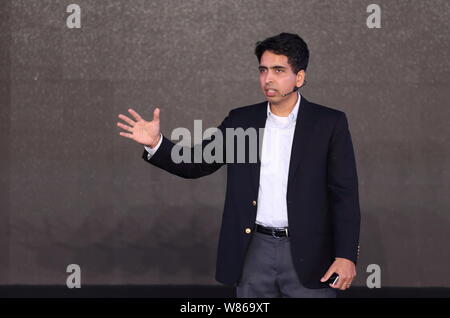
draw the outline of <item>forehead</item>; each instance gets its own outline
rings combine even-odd
[[[277,65],[287,67],[285,68],[290,68],[290,66],[288,63],[288,57],[284,55],[279,55],[274,53],[270,51],[265,51],[261,57],[260,65],[263,66],[269,67]]]

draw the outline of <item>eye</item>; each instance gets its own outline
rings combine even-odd
[[[261,73],[265,71],[265,69],[259,69],[260,74]]]
[[[283,72],[283,71],[284,70],[280,69],[275,70],[278,72],[278,71]]]

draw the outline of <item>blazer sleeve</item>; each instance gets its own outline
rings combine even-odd
[[[212,135],[210,139],[204,139],[201,144],[194,145],[194,147],[184,147],[175,144],[163,135],[161,144],[157,151],[149,158],[147,150],[144,150],[142,157],[145,161],[170,173],[187,179],[193,179],[205,176],[211,174],[219,169],[226,162],[225,131],[226,128],[230,127],[230,113],[217,128],[217,131]],[[209,149],[216,149],[210,152],[215,156],[219,146],[221,150],[212,162],[206,161],[202,154],[201,159],[199,162],[194,161],[195,158],[194,153],[197,151],[203,154],[203,152],[209,144]],[[172,155],[173,151],[177,153],[188,153],[187,157],[190,159],[185,162],[174,162]],[[210,144],[215,141],[214,145]]]
[[[347,258],[356,264],[359,254],[360,213],[357,171],[353,147],[350,133],[348,127],[348,122],[345,113],[341,112],[339,117],[336,122],[333,133],[331,138],[327,161],[327,183],[329,200],[332,217],[335,252],[335,257]]]

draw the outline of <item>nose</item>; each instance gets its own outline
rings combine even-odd
[[[272,78],[272,74],[269,72],[267,72],[266,75],[265,79],[265,83],[268,87],[273,81]]]
[[[272,79],[268,78],[270,79],[266,79],[265,82],[265,86],[267,87],[271,87],[273,83]]]

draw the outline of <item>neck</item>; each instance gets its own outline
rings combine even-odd
[[[273,102],[270,102],[270,109],[272,113],[278,116],[285,117],[286,117],[291,113],[295,106],[299,97],[297,92],[293,92],[295,93],[290,94],[287,98],[277,103]]]

